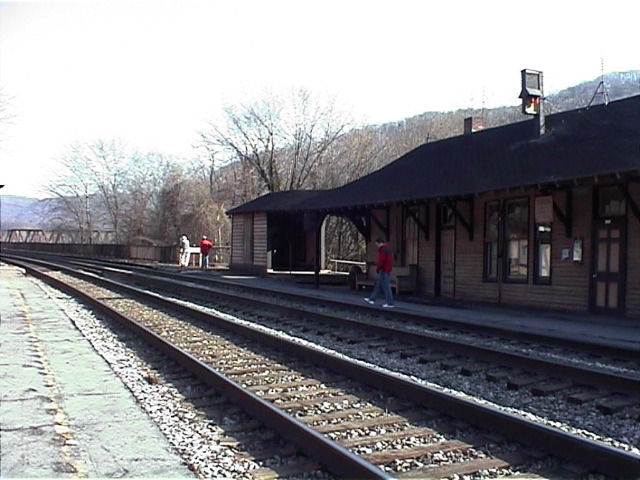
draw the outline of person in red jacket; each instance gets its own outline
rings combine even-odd
[[[390,275],[393,268],[393,253],[383,238],[378,238],[375,242],[378,248],[376,263],[376,271],[378,274],[378,278],[370,296],[364,299],[368,304],[374,304],[380,293],[384,293],[387,302],[381,306],[384,308],[394,308],[394,303],[390,279]]]
[[[214,244],[206,237],[208,236],[203,236],[200,242],[201,262],[201,268],[205,269],[205,270],[209,268],[209,259],[208,255],[210,251]]]

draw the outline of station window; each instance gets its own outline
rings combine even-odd
[[[606,186],[608,187],[603,187],[598,190],[598,198],[599,216],[603,218],[615,216],[622,216],[626,214],[626,202],[622,194],[618,188],[614,186]]]
[[[551,283],[552,233],[552,228],[551,223],[536,223],[535,242],[536,246],[534,262],[535,261],[534,282],[540,284],[547,284]]]
[[[506,244],[505,261],[505,280],[510,281],[526,281],[528,274],[528,249],[529,227],[529,201],[526,199],[505,200],[505,240]]]
[[[404,228],[404,265],[418,264],[419,227],[412,215],[408,215],[405,217]],[[421,208],[414,213],[420,216]]]
[[[485,203],[485,221],[484,244],[484,281],[497,281],[498,277],[499,228],[500,222],[500,204],[497,200]]]

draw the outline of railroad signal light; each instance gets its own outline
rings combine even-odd
[[[530,115],[535,115],[539,114],[539,110],[541,99],[540,101],[540,97],[528,97],[525,99],[523,99],[523,113]]]
[[[521,78],[522,88],[519,96],[522,100],[522,113],[529,115],[539,115],[540,113],[543,96],[543,85],[542,72],[528,69],[521,70]]]

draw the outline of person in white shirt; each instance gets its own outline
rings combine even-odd
[[[180,239],[180,268],[188,267],[190,258],[190,245],[189,240],[187,236],[183,234]]]

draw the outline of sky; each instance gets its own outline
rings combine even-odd
[[[194,156],[199,131],[226,105],[233,105],[270,90],[304,87],[317,95],[331,95],[362,124],[377,124],[401,120],[424,112],[519,104],[521,69],[543,70],[545,94],[599,77],[604,72],[640,69],[640,52],[638,36],[639,1],[609,0],[605,2],[484,0],[480,1],[456,0],[251,0],[97,1],[68,2],[0,2],[0,87],[13,117],[11,123],[0,125],[0,193],[43,198],[43,189],[67,148],[72,144],[117,139],[142,152],[159,152],[185,159]]]

